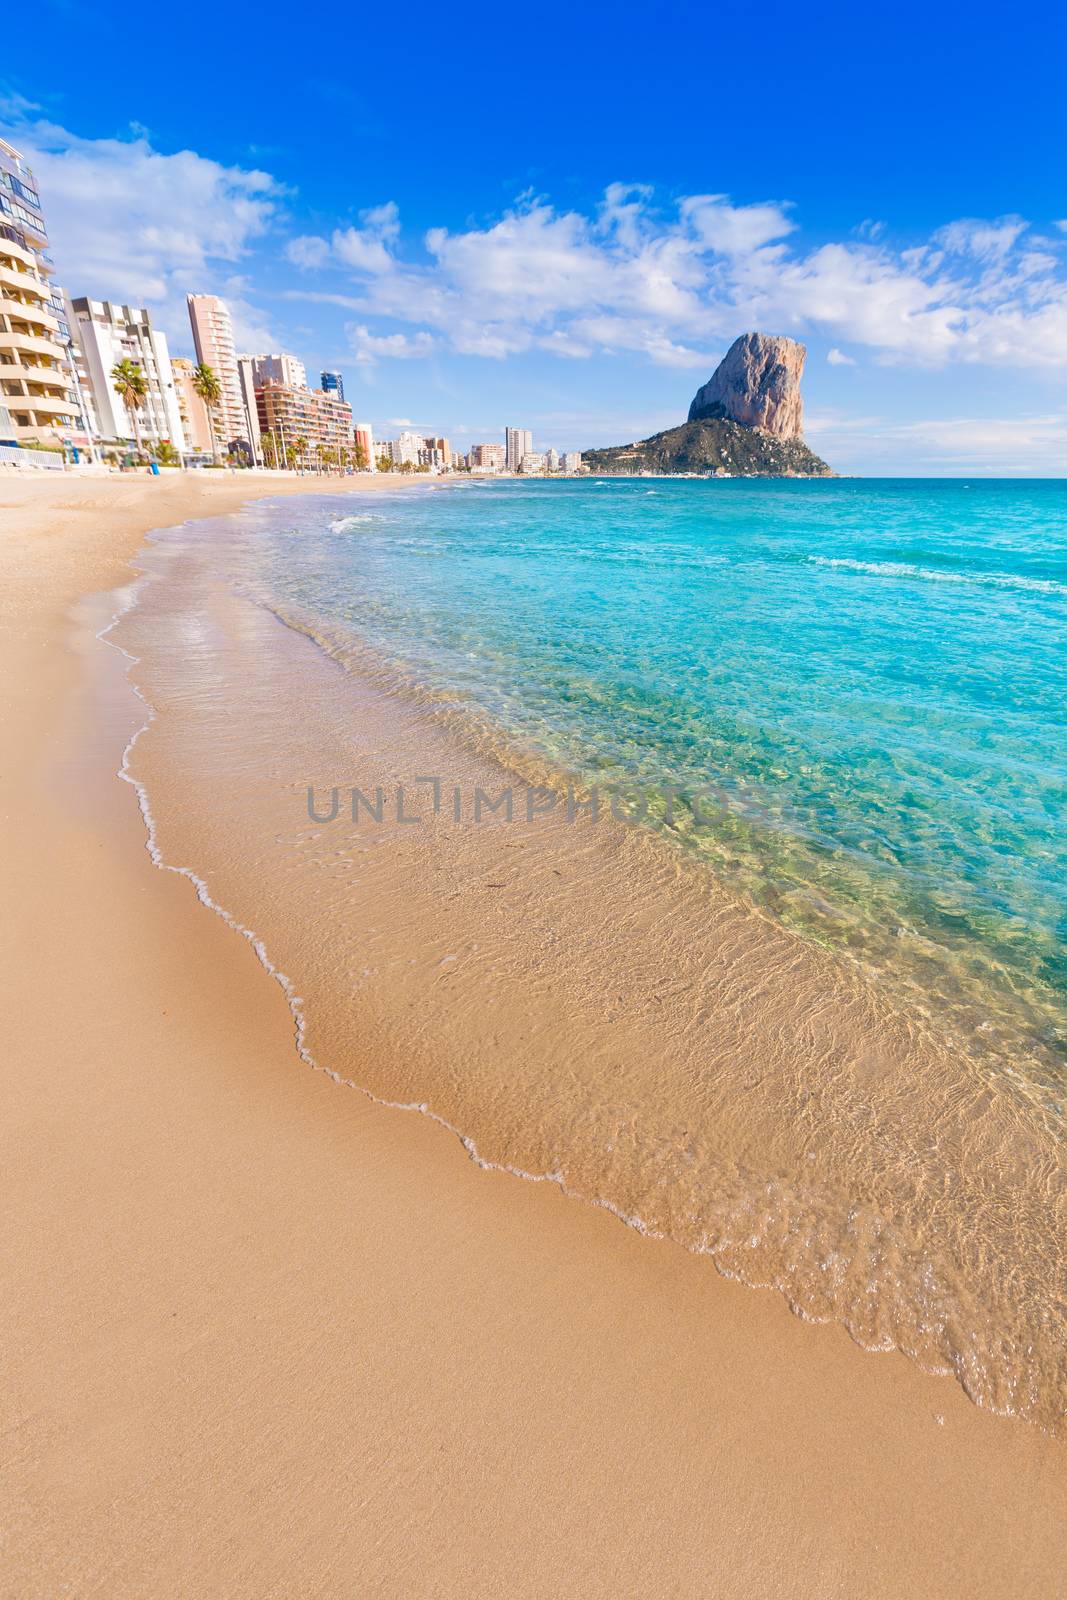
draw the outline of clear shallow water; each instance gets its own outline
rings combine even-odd
[[[256,579],[282,613],[372,645],[412,680],[508,748],[602,788],[681,789],[671,831],[725,878],[807,936],[851,951],[904,985],[926,1012],[951,1018],[971,1042],[1000,1052],[1058,1099],[1067,1012],[1067,483],[858,481],[709,483],[589,480],[375,497],[343,517],[334,502],[256,513]],[[700,791],[698,828],[683,802]]]
[[[286,986],[304,1058],[384,1101],[436,1116],[485,1164],[552,1181],[639,1227],[711,1256],[723,1273],[780,1290],[801,1316],[841,1322],[865,1348],[905,1350],[930,1371],[954,1372],[979,1403],[1062,1429],[1067,1381],[1063,1255],[1067,1210],[1063,1101],[1064,490],[1060,485],[598,483],[507,485],[279,502],[161,534],[144,560],[149,579],[115,631],[154,719],[128,756],[162,861],[191,872]],[[668,821],[661,800],[646,827],[562,823],[559,814],[473,828],[446,807],[429,827],[308,819],[307,784],[394,788],[424,773],[495,790],[507,777],[500,758],[522,778],[704,795]]]

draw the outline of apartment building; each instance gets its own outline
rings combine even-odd
[[[373,472],[377,470],[377,456],[381,451],[376,449],[371,423],[357,422],[354,426],[354,436],[355,446],[363,450],[366,469]],[[343,399],[343,392],[339,397]]]
[[[422,436],[405,429],[394,441],[389,441],[392,463],[397,466],[404,465],[415,467],[420,464],[420,454],[423,449],[424,441]]]
[[[563,470],[567,473],[579,473],[582,469],[582,456],[580,452],[565,452],[562,459]]]
[[[169,441],[179,452],[187,447],[166,336],[152,325],[148,310],[83,297],[67,302],[70,326],[80,358],[78,366],[87,381],[96,433],[105,440],[134,440],[138,430],[146,445]],[[135,423],[120,395],[116,392],[111,370],[127,358],[141,369],[147,391]]]
[[[173,357],[171,363],[176,398],[186,449],[192,453],[203,454],[209,453],[212,447],[210,426],[207,408],[194,387],[194,363],[185,357]]]
[[[75,394],[73,369],[67,355],[70,333],[60,291],[51,282],[53,263],[47,249],[48,237],[40,200],[32,173],[16,148],[0,138],[0,445],[89,443],[79,430],[79,409]]]
[[[293,355],[285,353],[255,354],[239,358],[250,362],[254,388],[258,390],[268,382],[274,382],[292,388],[307,389],[306,365]],[[323,391],[329,387],[323,382]],[[343,392],[337,397],[343,400]]]
[[[505,446],[495,443],[472,444],[469,454],[471,471],[500,472],[505,470],[507,463]]]
[[[257,391],[263,386],[263,382],[256,379],[256,362],[262,358],[240,355],[237,359],[239,381],[242,403],[247,426],[253,461],[257,464],[262,464],[262,449],[258,410]]]
[[[528,451],[520,458],[519,469],[523,474],[539,474],[545,470],[545,455],[536,452]]]
[[[250,456],[252,452],[251,429],[245,408],[229,310],[224,301],[214,296],[189,294],[187,301],[197,361],[212,368],[220,386],[220,400],[214,411],[215,430],[220,451],[224,454],[234,451]]]
[[[530,430],[510,427],[505,429],[506,469],[512,472],[519,472],[523,456],[533,452],[532,434]]]
[[[449,439],[442,437],[427,436],[423,438],[418,464],[427,466],[436,471],[451,471],[453,459]]]
[[[353,447],[353,431],[351,406],[320,390],[309,390],[267,381],[256,393],[259,427],[263,442],[270,440],[275,459],[282,462],[288,459],[290,450],[297,450],[303,459],[315,465],[321,448],[331,452],[345,451],[345,459],[350,460]]]

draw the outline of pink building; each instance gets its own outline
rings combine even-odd
[[[224,301],[214,296],[189,294],[187,300],[197,361],[212,368],[219,382],[221,395],[213,417],[220,451],[225,455],[233,444],[241,445],[250,455],[252,450],[252,424],[246,414],[229,310]]]
[[[367,469],[371,471],[377,471],[377,466],[372,428],[369,423],[356,423],[353,428],[356,447],[364,451]]]

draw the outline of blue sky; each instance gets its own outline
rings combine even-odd
[[[189,349],[184,293],[209,290],[229,297],[243,346],[294,350],[310,369],[341,367],[356,413],[387,434],[410,422],[465,444],[522,424],[558,448],[627,441],[676,422],[735,335],[752,327],[801,338],[810,349],[804,385],[809,442],[843,472],[1063,474],[1067,466],[1067,146],[1061,102],[1065,25],[1051,6],[846,8],[665,6],[401,7],[295,14],[292,7],[215,5],[205,20],[215,48],[201,60],[198,26],[175,23],[173,11],[95,6],[91,28],[69,0],[43,0],[40,15],[54,45],[35,62],[0,66],[0,132],[26,151],[38,174],[60,275],[70,292],[148,304],[180,353]]]

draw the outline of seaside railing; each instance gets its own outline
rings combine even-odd
[[[13,446],[0,446],[0,465],[63,470],[64,460],[62,454],[52,451],[39,451]]]

